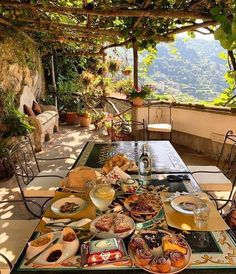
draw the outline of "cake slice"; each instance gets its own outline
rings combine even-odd
[[[181,238],[170,236],[166,236],[162,238],[162,245],[164,253],[166,252],[173,251],[178,251],[183,254],[187,254],[187,247],[185,243]]]

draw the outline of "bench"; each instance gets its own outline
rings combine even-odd
[[[44,145],[44,142],[50,140],[51,136],[52,136],[53,132],[57,131],[59,126],[59,117],[58,112],[56,107],[52,105],[45,105],[39,104],[42,111],[40,114],[33,116],[28,116],[28,119],[31,125],[32,125],[36,128],[35,129],[33,133],[33,138],[35,147],[35,151],[37,152],[41,151]],[[24,113],[24,105],[31,109],[32,109],[33,103],[37,101],[36,100],[34,95],[30,90],[25,88],[20,98],[20,105],[19,110]]]

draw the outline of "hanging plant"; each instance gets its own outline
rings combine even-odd
[[[132,66],[128,66],[122,69],[122,71],[123,75],[128,76],[132,73]]]
[[[83,71],[81,75],[81,79],[82,83],[85,87],[88,87],[90,85],[94,78],[94,75],[88,71]]]
[[[119,71],[121,62],[119,61],[121,60],[115,59],[110,59],[109,64],[108,66],[109,70],[112,74],[118,71]]]
[[[106,74],[108,71],[107,64],[105,63],[103,64],[99,64],[97,67],[97,74],[101,76]]]

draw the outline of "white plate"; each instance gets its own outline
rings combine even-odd
[[[92,235],[96,234],[96,237],[104,239],[109,238],[115,237],[118,238],[124,238],[128,236],[133,232],[135,228],[135,224],[133,220],[133,219],[128,216],[121,214],[113,213],[109,213],[111,214],[106,214],[99,216],[91,222],[90,227],[90,231]],[[125,218],[125,222],[129,224],[131,228],[131,229],[125,232],[119,233],[115,233],[112,226],[108,232],[106,231],[102,231],[96,228],[95,225],[97,221],[106,215],[110,215],[114,216],[117,215],[118,217],[121,216]]]
[[[173,199],[170,204],[175,210],[181,213],[187,214],[189,215],[193,215],[193,210],[195,205],[199,203],[202,203],[202,200],[194,196],[190,195],[182,195]]]
[[[51,205],[51,209],[55,214],[63,216],[70,216],[75,214],[79,212],[85,208],[87,204],[86,201],[81,198],[77,197],[65,197],[67,198],[63,198],[56,201]],[[66,202],[73,203],[79,205],[79,208],[73,212],[69,213],[64,213],[60,211],[61,206],[65,204]]]
[[[57,243],[56,243],[47,250],[44,252],[37,258],[35,260],[32,264],[47,265],[59,264],[60,263],[69,258],[73,256],[77,253],[79,246],[79,241],[77,237],[72,241],[71,242],[67,242],[63,240],[63,231],[59,231],[61,232],[53,232],[45,234],[44,233],[45,236],[53,234],[53,236],[49,243],[42,248],[44,248],[49,245],[52,241],[58,237],[59,239]],[[40,252],[43,249],[40,247],[33,247],[29,245],[28,246],[26,252],[26,258],[29,259]],[[62,253],[58,260],[53,262],[48,262],[47,259],[50,254],[56,250],[61,250]],[[69,229],[72,231],[74,230]]]

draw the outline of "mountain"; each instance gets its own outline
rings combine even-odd
[[[224,52],[224,50],[217,41],[197,38],[189,40],[185,42],[183,38],[178,38],[175,42],[170,44],[160,43],[157,47],[157,57],[148,68],[147,75],[142,78],[140,82],[150,83],[157,86],[157,93],[171,93],[173,97],[182,99],[191,98],[192,101],[196,101],[200,100],[211,101],[227,87],[227,84],[224,79],[224,75],[227,70],[226,61],[219,58],[218,54]],[[142,59],[148,54],[144,53],[140,58],[140,63],[142,63]]]

